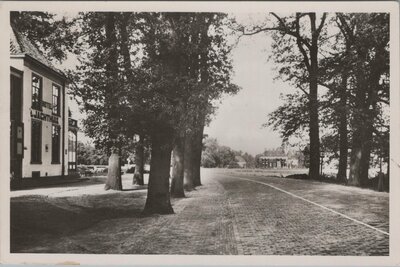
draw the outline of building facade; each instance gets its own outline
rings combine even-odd
[[[262,168],[283,168],[287,167],[288,157],[286,156],[261,156],[259,159],[259,164],[260,164]]]
[[[10,173],[13,180],[28,178],[51,177],[66,177],[70,171],[76,170],[76,142],[77,126],[76,121],[69,117],[67,95],[67,78],[61,71],[57,69],[42,55],[39,50],[21,34],[11,28],[10,47],[11,54],[10,79],[10,95],[11,105],[10,120],[11,124],[10,141]],[[71,142],[75,142],[74,146]]]

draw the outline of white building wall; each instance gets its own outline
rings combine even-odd
[[[45,69],[39,68],[23,59],[11,59],[11,66],[19,70],[23,71],[23,113],[22,118],[24,125],[24,154],[22,172],[23,178],[32,177],[32,171],[40,171],[40,176],[58,176],[62,175],[62,158],[64,152],[64,174],[68,175],[68,161],[67,157],[68,141],[68,114],[67,105],[63,106],[64,90],[62,81],[50,73]],[[51,164],[52,150],[52,122],[44,121],[42,119],[42,151],[41,156],[42,160],[42,164],[31,164],[31,125],[32,81],[32,72],[42,77],[42,99],[47,102],[52,103],[52,88],[53,82],[61,87],[61,96],[60,100],[61,108],[59,120],[60,132],[60,164]],[[51,110],[43,107],[43,113],[47,114],[51,114]],[[64,129],[64,135],[62,125],[63,119],[63,114],[65,114]],[[64,149],[62,140],[63,136],[64,136]],[[46,144],[48,148],[46,152]]]
[[[61,104],[64,98],[64,104],[62,112],[62,114],[65,114],[65,122],[64,143],[64,147],[65,148],[61,149],[61,153],[64,153],[64,171],[65,175],[68,175],[68,117],[68,98],[67,93],[68,87],[66,84],[65,87],[62,88],[62,92],[65,94],[62,94],[61,102]],[[60,153],[61,160],[63,155],[61,154]],[[62,145],[62,138],[61,140],[61,147]]]

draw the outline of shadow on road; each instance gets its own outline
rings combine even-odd
[[[102,221],[125,218],[137,218],[142,217],[141,213],[145,198],[145,192],[138,191],[134,193],[114,192],[98,195],[82,195],[67,197],[53,197],[34,195],[24,196],[13,198],[10,204],[11,242],[11,252],[19,252],[25,248],[42,242],[48,238],[54,239],[55,238],[65,236],[92,226]]]

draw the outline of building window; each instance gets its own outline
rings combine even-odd
[[[53,84],[52,93],[52,113],[59,116],[60,114],[60,86]]]
[[[68,142],[68,164],[69,170],[76,170],[76,144],[77,140],[76,133],[72,131],[69,131]]]
[[[52,125],[52,163],[60,163],[60,127],[56,125]]]
[[[42,78],[35,74],[32,74],[32,108],[37,110],[41,110],[42,109],[41,105],[42,97]]]
[[[41,164],[42,140],[42,121],[32,120],[31,139],[31,163],[40,164]]]

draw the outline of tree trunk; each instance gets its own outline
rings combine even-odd
[[[200,126],[193,139],[193,147],[194,151],[193,164],[193,182],[194,186],[200,186],[201,184],[201,159],[203,147],[203,141],[204,125],[204,121]]]
[[[188,191],[190,191],[194,189],[194,167],[193,165],[194,159],[193,140],[192,142],[193,136],[192,132],[188,134],[186,134],[184,144],[184,161],[185,159],[184,166],[184,189]]]
[[[361,168],[366,164],[362,164],[363,158],[365,161],[365,156],[363,156],[364,151],[363,146],[365,141],[365,125],[366,113],[364,112],[368,109],[365,107],[366,101],[366,84],[364,76],[363,68],[363,64],[359,63],[357,67],[358,72],[357,75],[357,79],[355,103],[355,107],[353,112],[352,129],[353,127],[352,145],[350,161],[350,168],[349,183],[350,185],[359,186],[362,184],[362,179]]]
[[[127,28],[129,23],[130,13],[122,13],[118,16],[120,17],[120,21],[119,25],[120,31],[121,40],[120,44],[121,48],[121,53],[123,56],[123,65],[125,69],[125,74],[130,81],[132,74],[130,52],[129,37],[128,30]]]
[[[151,158],[151,164],[147,198],[143,214],[169,214],[174,213],[170,202],[169,183],[169,179],[171,155],[172,148],[170,135],[164,134],[156,134],[151,137],[152,141]]]
[[[348,149],[348,139],[347,134],[348,136],[347,123],[347,73],[342,74],[342,84],[340,90],[340,97],[339,118],[339,143],[339,164],[337,176],[337,180],[342,183],[347,183],[347,171]]]
[[[361,145],[359,145],[360,141],[359,142],[360,137],[356,137],[355,133],[353,133],[353,138],[351,154],[350,159],[350,171],[348,184],[356,186],[360,186],[360,173],[359,171],[360,169],[362,152]]]
[[[353,142],[352,146],[350,170],[349,184],[356,186],[365,186],[368,182],[368,176],[370,156],[370,140],[368,140],[368,137],[372,138],[372,134],[368,134],[368,129],[365,127],[360,127],[353,135]]]
[[[185,139],[181,137],[178,137],[175,143],[173,151],[173,166],[172,170],[171,191],[171,196],[175,198],[180,198],[185,197],[184,190],[183,182],[184,180],[184,141]]]
[[[310,13],[312,36],[310,51],[310,59],[309,82],[309,102],[310,120],[309,124],[310,152],[310,158],[309,177],[313,179],[319,179],[320,157],[319,125],[318,114],[318,37],[315,22],[315,13]]]
[[[354,131],[353,135],[352,154],[351,168],[351,172],[350,176],[352,185],[361,186],[366,186],[369,181],[369,170],[373,133],[373,126],[376,110],[376,104],[377,100],[376,91],[379,86],[380,72],[375,70],[370,73],[368,77],[366,77],[363,61],[365,58],[366,53],[362,51],[358,54],[359,60],[357,68],[357,73],[356,102],[354,114],[353,125]]]
[[[144,172],[144,144],[143,135],[142,137],[140,134],[138,143],[136,144],[135,153],[135,170],[133,180],[133,184],[138,185],[144,185],[144,176],[143,178]]]
[[[387,179],[385,179],[385,189],[386,187],[389,192],[390,188],[390,154],[388,155],[387,168]]]
[[[107,179],[105,186],[105,190],[113,189],[114,190],[122,191],[121,169],[121,164],[120,157],[117,153],[113,152],[109,158]]]
[[[365,130],[363,133],[363,137],[362,151],[362,155],[360,169],[360,186],[364,186],[368,185],[369,179],[369,171],[370,163],[372,140],[373,137],[372,132],[372,125],[366,125]]]
[[[201,160],[203,148],[203,139],[204,129],[206,121],[207,112],[204,109],[199,112],[199,120],[198,118],[199,125],[194,142],[194,186],[201,186]],[[204,49],[200,51],[199,64],[200,77],[201,83],[208,87],[210,86],[210,79],[209,56],[208,49]],[[208,33],[209,28],[211,24],[211,19],[210,21],[205,15],[202,19],[199,36],[200,36],[200,47],[210,47],[211,43],[211,39]],[[206,106],[209,104],[209,97],[203,99],[203,105]]]
[[[378,182],[377,191],[382,192],[384,189],[384,174],[381,172],[379,172],[378,177]]]
[[[365,131],[366,131],[365,122],[366,117],[365,110],[365,93],[363,90],[358,88],[358,91],[356,95],[356,107],[353,113],[353,121],[352,125],[353,129],[352,146],[350,161],[350,167],[349,184],[356,186],[361,186],[365,177],[363,178],[362,168],[366,167],[365,166],[365,158],[366,158],[364,154],[366,151],[364,147],[366,140],[365,141],[366,136]]]
[[[365,112],[366,118],[364,122],[364,129],[363,133],[364,137],[363,146],[362,148],[363,150],[361,165],[361,185],[366,186],[369,182],[369,171],[371,154],[373,135],[374,121],[377,116],[377,93],[379,89],[379,82],[381,75],[381,71],[379,67],[375,66],[369,74],[368,80],[367,85],[368,83],[367,90],[368,90],[365,108]],[[379,51],[381,50],[377,50],[377,59],[375,59],[374,64],[379,66],[383,64],[379,59]]]

